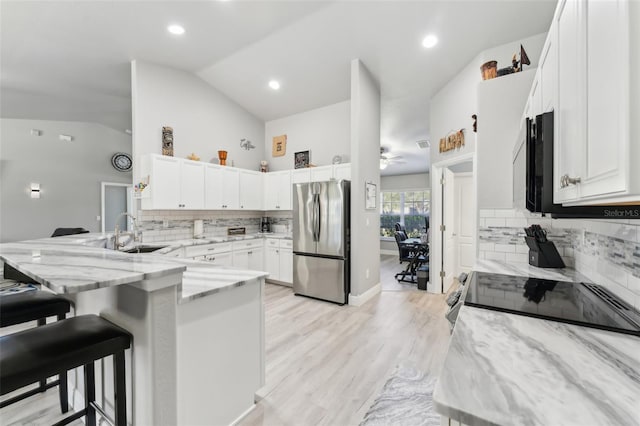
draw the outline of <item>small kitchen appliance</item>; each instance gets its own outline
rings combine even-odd
[[[271,232],[271,228],[270,224],[269,217],[262,217],[261,219],[260,228],[260,232],[264,233],[268,233]]]
[[[602,286],[590,283],[571,282],[480,272],[473,272],[469,280],[468,287],[464,300],[464,305],[573,324],[633,335],[640,336],[640,314],[632,307]]]

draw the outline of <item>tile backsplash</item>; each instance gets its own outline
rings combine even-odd
[[[546,230],[548,239],[554,242],[566,265],[574,268],[589,279],[608,288],[630,304],[640,310],[640,220],[622,220],[552,219],[536,214],[510,209],[481,209],[479,223],[479,258],[499,260],[509,262],[528,262],[528,249],[524,240],[524,228],[532,224],[538,224]]]
[[[260,232],[260,218],[267,215],[273,224],[279,225],[284,232],[291,227],[291,212],[266,213],[259,211],[231,211],[227,212],[195,211],[156,211],[140,210],[137,215],[139,228],[142,233],[143,242],[173,241],[194,238],[194,220],[203,220],[204,237],[221,237],[227,235],[227,228],[234,227],[246,227],[246,234],[254,234]]]

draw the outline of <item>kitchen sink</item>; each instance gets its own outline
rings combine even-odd
[[[164,245],[158,246],[156,245],[139,245],[125,250],[121,250],[122,252],[127,253],[151,253],[164,248],[168,246]]]

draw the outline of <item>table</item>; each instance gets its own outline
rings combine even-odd
[[[400,247],[408,249],[414,253],[411,259],[404,270],[396,274],[395,277],[398,281],[417,283],[416,276],[417,269],[424,263],[428,263],[429,259],[429,243],[422,242],[421,238],[410,238],[398,243]],[[407,275],[411,276],[409,280],[405,279]]]

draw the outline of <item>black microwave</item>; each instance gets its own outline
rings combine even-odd
[[[553,202],[553,188],[554,176],[553,169],[554,159],[553,155],[554,147],[554,112],[548,112],[537,116],[533,119],[527,118],[524,131],[524,142],[518,150],[514,162],[514,195],[520,191],[524,191],[524,205],[527,210],[557,218],[597,218],[640,219],[640,205],[610,205],[566,207]],[[521,173],[525,173],[524,188],[520,186],[522,179]]]

